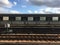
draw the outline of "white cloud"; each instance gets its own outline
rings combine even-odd
[[[38,13],[38,11],[34,11],[34,13]]]
[[[20,12],[15,10],[11,10],[8,8],[12,8],[13,4],[8,0],[0,0],[0,14],[7,14],[5,13],[10,14],[20,14]],[[15,2],[14,2],[13,1],[14,5],[18,4]]]
[[[10,2],[8,1],[10,0],[0,0],[0,7],[5,7],[10,8],[14,5]]]
[[[22,13],[14,10],[11,10],[10,13],[15,14],[20,14]]]
[[[44,14],[42,13],[47,14],[60,14],[60,8],[50,8],[48,7],[44,9],[40,9],[39,13],[41,13]]]
[[[30,10],[28,10],[28,13],[34,13]]]
[[[21,14],[21,12],[15,10],[11,10],[1,7],[0,8],[0,14]]]
[[[26,0],[26,2],[29,2],[29,0]]]
[[[45,5],[49,7],[60,7],[60,0],[29,0],[32,4],[42,6],[40,5]]]
[[[60,8],[52,8],[49,7],[45,8],[33,11],[32,10],[28,10],[28,13],[33,14],[60,14]]]
[[[7,13],[9,11],[4,8],[0,7],[0,13]]]
[[[56,14],[60,14],[60,8],[48,8],[50,7],[47,8],[39,11],[42,11],[47,14],[53,14],[51,13]]]
[[[15,6],[17,3],[17,2],[13,2]]]

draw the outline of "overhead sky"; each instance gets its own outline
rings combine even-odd
[[[60,0],[0,0],[0,14],[3,13],[7,13],[12,14],[10,13],[17,14],[53,14],[51,13],[56,14],[60,14]]]

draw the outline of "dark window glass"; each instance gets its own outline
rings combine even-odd
[[[22,17],[21,21],[22,20],[23,21],[27,21],[27,17]]]
[[[11,16],[10,19],[10,21],[15,21],[15,17],[13,16]]]
[[[2,17],[0,17],[0,21],[2,21]]]
[[[46,21],[52,21],[52,17],[46,17]]]
[[[34,21],[39,21],[40,19],[40,17],[34,17]]]

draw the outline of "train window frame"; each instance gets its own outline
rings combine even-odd
[[[3,16],[3,21],[9,21],[9,16]]]
[[[17,21],[21,21],[21,17],[22,16],[18,17],[19,16],[15,17],[16,22]]]
[[[39,17],[34,17],[34,21],[41,21],[39,19],[41,18]]]
[[[42,16],[40,17],[40,21],[46,21],[47,18]],[[43,18],[45,19],[42,19]]]
[[[27,21],[27,17],[21,17],[21,21]]]
[[[52,17],[52,21],[59,21],[59,17]]]
[[[34,19],[34,17],[28,17],[28,21],[33,21]]]
[[[0,21],[2,21],[2,17],[0,17]]]

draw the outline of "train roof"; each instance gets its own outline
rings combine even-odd
[[[0,16],[60,16],[60,14],[0,14]]]

